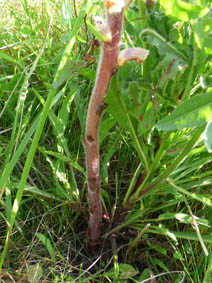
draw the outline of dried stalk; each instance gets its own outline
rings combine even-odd
[[[100,189],[101,179],[99,173],[99,166],[100,162],[99,159],[98,136],[98,132],[99,126],[103,112],[106,106],[104,102],[111,78],[115,70],[117,70],[117,61],[119,50],[121,36],[123,16],[123,8],[118,12],[111,12],[107,8],[107,24],[111,34],[111,42],[104,42],[102,48],[102,52],[97,73],[95,84],[90,101],[87,115],[86,130],[85,136],[83,141],[86,155],[87,177],[87,196],[89,207],[88,238],[91,246],[95,246],[100,241],[100,233],[102,214],[102,208],[100,198]]]

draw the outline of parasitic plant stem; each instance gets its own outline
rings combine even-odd
[[[85,136],[83,141],[86,155],[87,177],[87,196],[89,207],[88,238],[90,246],[96,246],[100,240],[100,236],[102,213],[102,209],[100,197],[100,188],[101,180],[99,172],[99,163],[98,132],[100,121],[105,108],[106,107],[104,102],[111,78],[115,70],[117,70],[117,60],[119,51],[121,36],[123,16],[124,7],[118,7],[119,9],[114,8],[110,5],[112,1],[105,1],[107,13],[107,32],[109,28],[111,40],[109,40],[107,35],[104,36],[108,39],[103,42],[101,57],[99,64],[94,88],[93,89],[88,109]]]
[[[102,216],[102,209],[100,197],[100,188],[101,180],[99,172],[99,165],[98,130],[102,115],[106,106],[104,102],[112,75],[116,72],[119,66],[123,66],[127,62],[133,60],[141,64],[145,60],[149,53],[147,50],[140,48],[130,48],[119,52],[122,29],[123,15],[124,11],[130,4],[132,0],[103,0],[105,4],[107,12],[107,23],[100,17],[95,18],[96,23],[104,41],[102,47],[101,60],[100,58],[95,84],[92,93],[88,109],[85,136],[83,140],[86,155],[87,177],[87,196],[89,208],[88,237],[89,243],[91,247],[97,246],[100,241],[101,224]]]

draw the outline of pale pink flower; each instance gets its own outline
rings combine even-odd
[[[99,33],[101,34],[104,41],[108,43],[112,41],[112,35],[110,29],[108,25],[103,18],[99,16],[94,16],[96,17],[93,17],[94,24]]]
[[[119,55],[118,56],[118,66],[122,66],[127,62],[133,60],[134,60],[138,63],[142,63],[147,57],[149,55],[149,51],[145,49],[141,48],[131,48],[124,50],[120,51]]]

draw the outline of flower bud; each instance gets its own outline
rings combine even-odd
[[[133,60],[134,60],[138,63],[142,63],[147,57],[149,55],[149,51],[145,49],[141,48],[131,48],[124,50],[120,51],[119,55],[118,56],[118,66],[122,66],[127,62]]]
[[[127,6],[128,6],[131,1],[132,0],[103,0],[103,2],[104,2],[107,9],[110,14],[115,13],[120,13],[122,10],[123,9]]]
[[[109,27],[103,18],[99,16],[94,16],[96,17],[93,17],[94,24],[99,33],[101,34],[104,41],[105,42],[110,43],[112,40],[112,35]]]

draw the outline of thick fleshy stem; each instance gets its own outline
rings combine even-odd
[[[88,237],[89,245],[96,246],[100,240],[100,235],[102,215],[102,209],[100,197],[100,187],[101,181],[99,173],[99,159],[98,136],[99,123],[100,123],[103,112],[106,106],[104,102],[111,78],[114,72],[117,68],[117,60],[119,51],[121,36],[124,6],[118,13],[107,9],[107,23],[111,33],[111,42],[104,42],[102,48],[102,52],[97,73],[95,84],[90,101],[87,116],[85,136],[83,141],[86,155],[87,177],[87,196],[89,207]]]

